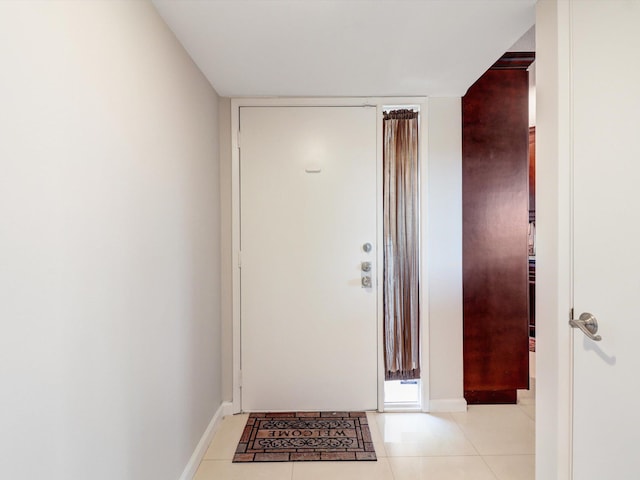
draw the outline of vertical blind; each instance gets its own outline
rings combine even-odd
[[[384,265],[384,318],[385,380],[406,380],[420,378],[420,340],[419,269],[419,176],[418,149],[418,113],[410,110],[398,110],[384,113],[383,127],[384,143],[383,155]]]

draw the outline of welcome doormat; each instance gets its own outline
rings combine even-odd
[[[299,461],[373,461],[377,460],[365,412],[288,412],[286,413],[251,413],[237,447],[233,462],[276,462]]]

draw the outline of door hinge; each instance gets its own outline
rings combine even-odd
[[[238,385],[241,389],[242,385],[243,376],[242,374],[242,370],[240,370],[238,374]]]
[[[238,260],[237,258],[238,268],[242,269],[242,254],[240,250],[238,253]]]
[[[571,308],[570,311],[569,320],[573,320],[574,318],[574,308]]]

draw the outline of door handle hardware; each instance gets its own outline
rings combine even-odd
[[[599,335],[596,335],[598,328],[598,323],[596,317],[590,313],[584,311],[577,320],[572,318],[569,321],[569,325],[573,328],[577,328],[581,330],[587,337],[594,341],[599,341],[603,338]]]
[[[361,262],[361,270],[364,272],[370,272],[372,267],[372,266],[371,262],[365,261],[366,262]]]
[[[363,275],[361,279],[362,288],[371,288],[372,284],[372,281],[371,276],[365,275]]]

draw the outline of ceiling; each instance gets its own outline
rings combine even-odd
[[[531,28],[535,20],[535,0],[152,0],[163,18],[220,95],[227,96],[462,96],[483,72]]]

